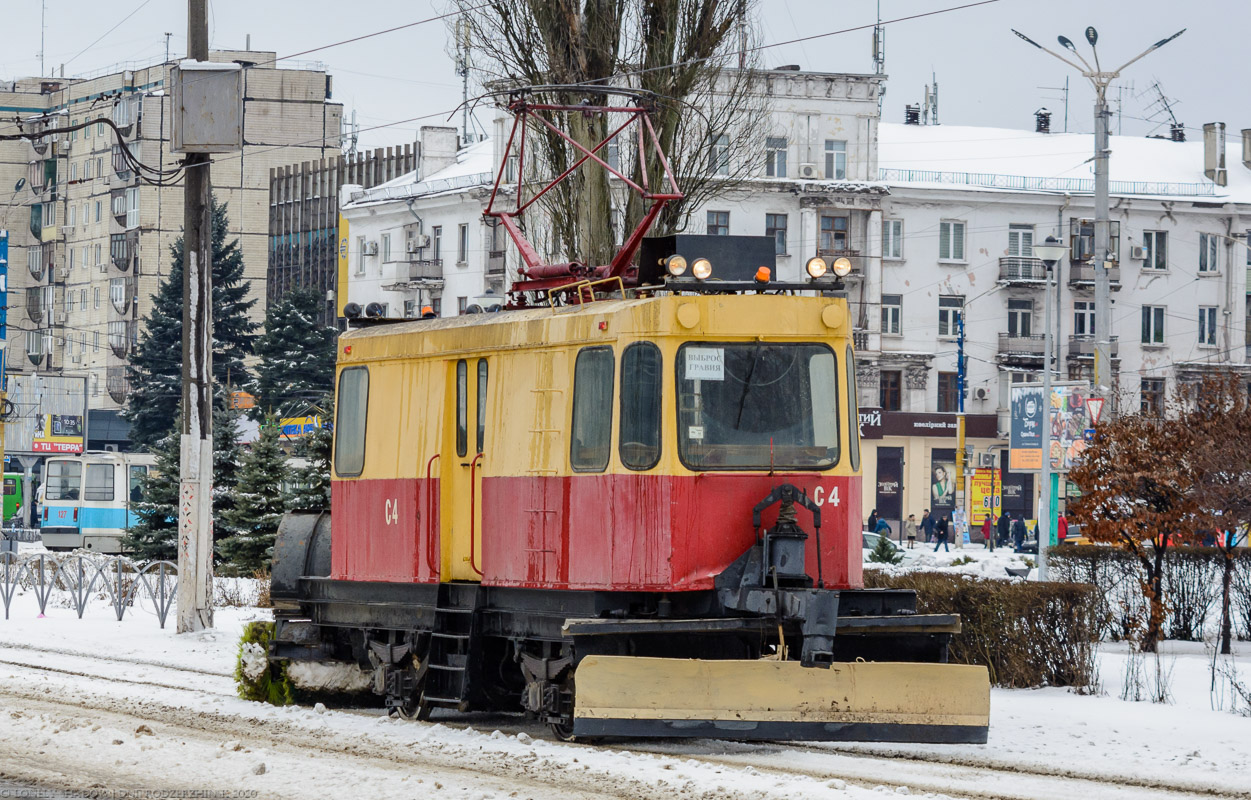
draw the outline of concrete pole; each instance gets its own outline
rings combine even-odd
[[[208,154],[187,154],[185,166],[185,181],[182,360],[182,417],[181,421],[177,615],[177,632],[186,633],[212,627],[211,578],[213,545],[212,518],[212,332],[211,189]],[[205,0],[188,0],[188,59],[208,61],[208,32]]]
[[[1110,224],[1108,156],[1109,152],[1108,125],[1110,114],[1106,102],[1106,83],[1097,85],[1097,96],[1095,110],[1095,207],[1096,213],[1094,255],[1093,262],[1095,278],[1095,333],[1094,394],[1106,401],[1112,400],[1113,378],[1111,360],[1111,325],[1109,257]],[[1115,402],[1107,402],[1105,408],[1114,413]]]
[[[1051,326],[1051,281],[1053,273],[1053,263],[1045,261],[1046,273],[1046,287],[1044,305],[1044,362],[1042,410],[1043,414],[1042,458],[1040,478],[1041,487],[1038,520],[1036,526],[1038,546],[1038,581],[1048,580],[1048,566],[1047,547],[1050,542],[1051,493],[1051,414],[1053,338]]]

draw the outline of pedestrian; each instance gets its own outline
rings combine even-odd
[[[879,518],[877,509],[876,508],[872,510],[865,529],[870,532],[876,532],[878,522]]]
[[[907,537],[907,549],[914,549],[916,541],[918,529],[915,514],[909,514],[907,519],[904,524],[904,530]]]
[[[941,516],[936,525],[936,538],[934,552],[937,552],[939,547],[942,546],[946,552],[950,552],[948,545],[949,523],[947,516],[945,514]]]
[[[1057,519],[1057,541],[1059,545],[1063,545],[1066,541],[1068,530],[1068,523],[1065,515],[1062,512]]]
[[[921,523],[921,527],[925,534],[925,540],[927,544],[933,541],[935,532],[936,522],[929,509],[924,509],[923,516]]]
[[[1027,531],[1024,521],[1023,513],[1019,513],[1012,524],[1012,534],[1014,542],[1014,549],[1020,551],[1022,548],[1027,535]]]
[[[997,524],[997,546],[1006,546],[1009,540],[1011,519],[1010,513],[1005,512],[1000,515]]]
[[[891,538],[892,530],[887,521],[883,518],[879,518],[873,532],[888,539]]]
[[[992,521],[993,513],[987,513],[982,526],[983,544],[987,549],[989,547],[993,530]]]

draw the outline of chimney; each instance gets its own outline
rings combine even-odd
[[[1174,123],[1170,125],[1170,139],[1175,142],[1186,142],[1185,126],[1180,123]]]
[[[1036,132],[1046,134],[1050,134],[1050,125],[1051,113],[1045,107],[1035,111],[1036,125]]]
[[[1206,176],[1219,186],[1227,186],[1227,176],[1225,154],[1225,123],[1205,123],[1203,127],[1204,139],[1204,168]]]
[[[1251,170],[1251,128],[1247,129],[1242,129],[1242,160],[1244,165]]]
[[[420,129],[420,142],[419,179],[423,180],[437,172],[455,164],[458,146],[458,130],[453,127],[423,126]]]
[[[906,105],[905,112],[905,125],[920,125],[920,107],[917,105]]]

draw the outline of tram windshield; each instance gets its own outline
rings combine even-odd
[[[681,346],[677,361],[679,455],[688,468],[701,470],[734,469],[827,469],[837,464],[839,456],[838,397],[836,359],[830,348],[820,344],[692,343]]]
[[[78,500],[80,496],[82,468],[82,463],[78,461],[66,461],[52,460],[46,463],[46,479],[45,500]]]

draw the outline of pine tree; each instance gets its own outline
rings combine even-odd
[[[269,414],[263,422],[259,437],[244,456],[240,467],[238,483],[235,490],[235,507],[223,515],[224,521],[233,533],[218,544],[218,554],[242,573],[249,573],[267,566],[271,560],[274,540],[284,509],[281,483],[286,470],[286,456],[280,445],[280,430],[276,418]]]
[[[323,300],[315,290],[298,289],[286,294],[271,306],[267,313],[263,334],[255,342],[255,353],[259,359],[256,384],[259,406],[282,417],[302,414],[311,402],[333,389],[338,329],[322,325],[318,321]]]
[[[159,441],[152,450],[156,458],[155,466],[149,470],[141,485],[143,496],[135,511],[138,522],[128,530],[122,541],[124,549],[134,558],[142,560],[177,560],[177,525],[178,515],[180,438],[177,431],[172,431]]]
[[[128,368],[131,389],[123,415],[131,422],[131,441],[138,446],[153,446],[177,426],[181,391],[183,288],[183,241],[181,236],[171,248],[171,268],[154,297],[151,311],[143,320],[143,329]],[[215,384],[225,386],[228,374],[235,384],[245,384],[250,380],[243,361],[251,353],[256,325],[247,315],[256,301],[247,297],[250,285],[244,278],[244,265],[238,239],[227,242],[228,222],[226,206],[213,201],[212,212],[213,310],[213,369]]]
[[[896,547],[888,537],[880,535],[874,548],[870,553],[868,558],[870,562],[895,565],[900,563],[904,558],[904,553]]]
[[[229,408],[227,391],[219,391],[214,403],[213,418],[213,440],[214,444],[213,473],[213,499],[214,541],[219,542],[234,532],[225,520],[236,506],[235,495],[242,452],[239,442],[239,411]]]
[[[287,509],[291,511],[330,511],[330,467],[333,437],[331,422],[333,418],[333,396],[329,395],[319,404],[323,425],[300,439],[296,447],[296,454],[308,463],[293,474],[293,486],[286,499]]]

